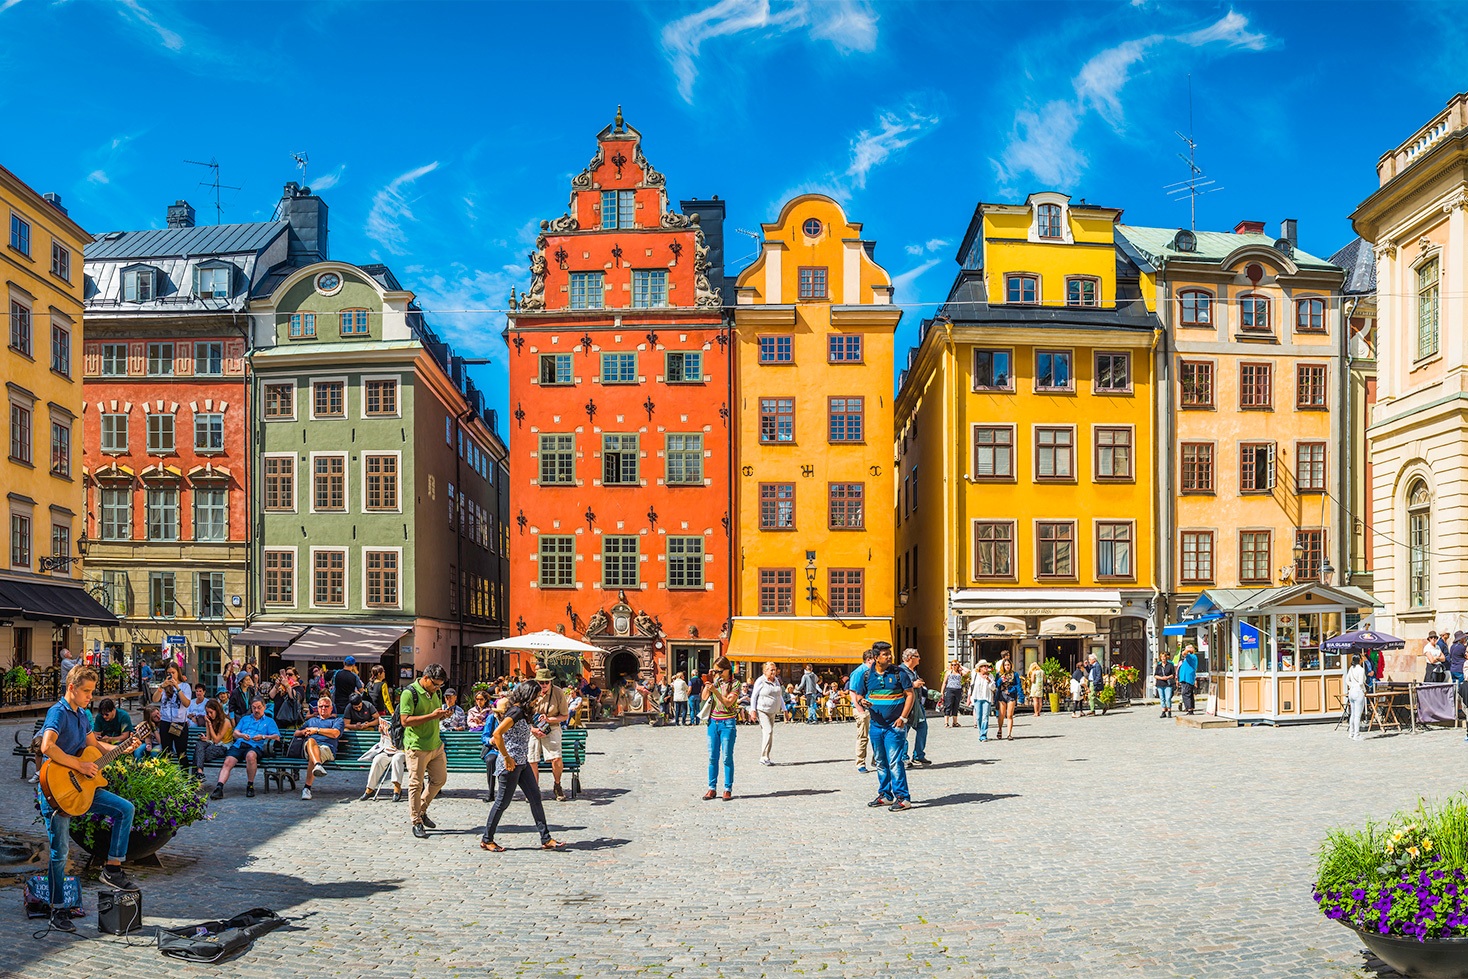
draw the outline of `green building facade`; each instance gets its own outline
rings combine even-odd
[[[438,662],[461,685],[494,673],[498,664],[473,645],[504,636],[507,604],[506,451],[480,393],[465,374],[463,361],[428,327],[412,296],[386,267],[321,262],[282,275],[252,303],[253,555],[249,627],[235,637],[234,646],[255,649],[267,673],[288,662],[299,667],[336,664],[353,654],[364,677],[380,661],[395,682]]]

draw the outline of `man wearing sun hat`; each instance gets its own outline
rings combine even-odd
[[[555,683],[555,675],[550,669],[542,667],[536,670],[535,680],[540,691],[532,706],[532,736],[527,758],[533,775],[538,781],[538,764],[548,758],[552,767],[554,796],[557,801],[566,801],[561,783],[563,768],[561,752],[561,727],[569,719],[569,699],[566,691]]]

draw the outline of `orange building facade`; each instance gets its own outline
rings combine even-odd
[[[573,181],[568,213],[541,225],[526,292],[513,297],[505,335],[509,346],[510,457],[511,621],[518,632],[555,628],[600,647],[586,662],[594,679],[611,690],[635,675],[645,679],[704,669],[725,644],[730,612],[730,340],[722,312],[722,201],[682,201],[680,211],[669,208],[665,179],[642,155],[640,133],[624,123],[619,109],[616,121],[599,134],[596,155]]]

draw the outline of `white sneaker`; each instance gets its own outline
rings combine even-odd
[[[313,774],[317,777],[321,777],[326,776],[327,772],[322,765],[318,764],[313,768]]]
[[[26,781],[30,784],[37,784],[39,781],[39,776],[38,772],[31,775]]]
[[[312,792],[311,787],[307,786],[302,789],[301,796],[302,800],[312,800]]]

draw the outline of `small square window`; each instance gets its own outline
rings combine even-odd
[[[799,299],[804,300],[826,299],[828,271],[826,267],[800,267],[798,271]]]
[[[632,307],[637,308],[654,308],[668,306],[667,283],[667,269],[658,270],[633,270],[633,297]]]
[[[601,384],[636,384],[637,380],[636,353],[602,353],[601,358]]]
[[[572,370],[572,356],[568,354],[541,354],[539,360],[539,382],[541,386],[562,386],[574,384]]]
[[[1039,295],[1038,277],[1031,275],[1008,275],[1006,279],[1006,299],[1009,304],[1037,304]]]
[[[1072,356],[1071,351],[1036,351],[1036,390],[1061,391],[1068,391],[1073,389]]]
[[[684,384],[703,383],[702,364],[702,352],[671,352],[666,355],[666,382]]]
[[[223,374],[223,342],[200,342],[194,344],[194,374],[200,376],[217,376]]]
[[[830,363],[861,363],[863,359],[863,337],[859,334],[833,334],[828,339],[828,359]]]
[[[760,336],[758,340],[759,348],[759,363],[764,364],[781,364],[793,362],[793,338],[789,336]]]

